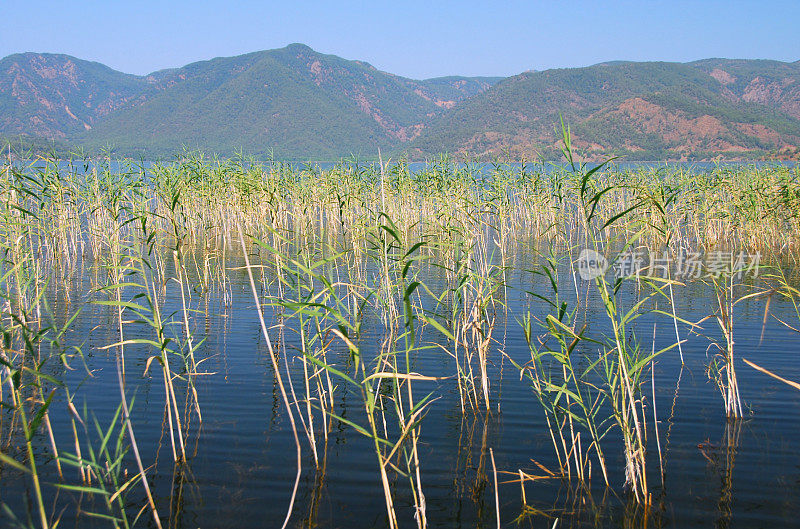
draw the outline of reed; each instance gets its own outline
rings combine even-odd
[[[644,384],[655,357],[681,345],[679,341],[657,351],[645,352],[636,336],[636,321],[646,314],[662,313],[671,316],[677,332],[677,315],[658,311],[655,301],[664,298],[674,306],[672,292],[674,280],[641,274],[639,269],[621,262],[642,237],[667,232],[662,227],[652,234],[639,209],[648,207],[645,199],[615,203],[616,186],[603,178],[601,172],[608,162],[589,168],[576,162],[569,128],[562,123],[563,154],[571,174],[564,185],[576,199],[578,237],[575,241],[578,248],[595,256],[608,255],[615,250],[620,251],[611,264],[620,267],[615,279],[609,281],[606,269],[598,269],[591,279],[610,329],[609,334],[594,336],[586,323],[579,324],[580,299],[574,274],[576,304],[571,310],[560,292],[558,253],[552,248],[538,274],[550,288],[549,294],[529,293],[548,305],[549,313],[536,323],[545,331],[543,336],[535,336],[530,312],[520,321],[532,360],[524,365],[513,363],[529,382],[543,408],[561,474],[570,480],[574,475],[583,487],[591,480],[591,459],[599,464],[606,486],[610,486],[603,446],[612,430],[616,430],[625,462],[625,486],[638,504],[651,505],[652,497],[647,478],[647,443]],[[627,285],[635,282],[639,291],[638,300],[626,308],[621,294]],[[571,241],[570,228],[557,223],[553,228],[563,240]],[[559,194],[559,201],[563,203],[569,195]],[[659,211],[665,211],[664,204],[658,204]]]
[[[520,375],[528,380],[543,409],[559,467],[559,473],[572,480],[574,474],[581,484],[589,484],[591,477],[591,461],[593,457],[600,467],[605,484],[609,485],[604,452],[601,443],[609,429],[611,417],[604,417],[600,414],[607,395],[594,384],[593,372],[597,367],[597,361],[592,361],[585,367],[578,367],[573,359],[579,356],[575,349],[587,343],[598,343],[586,335],[586,325],[577,328],[577,307],[569,311],[567,302],[560,299],[557,261],[552,255],[539,273],[549,282],[552,289],[552,296],[533,295],[546,302],[554,311],[536,323],[545,331],[544,336],[536,336],[531,313],[526,314],[520,322],[526,342],[530,351],[531,361],[524,365],[520,365],[509,357],[510,361],[520,370]],[[584,436],[581,443],[581,433],[588,434]],[[555,347],[549,343],[555,341]]]
[[[707,320],[719,328],[709,374],[720,387],[728,417],[743,415],[735,369],[734,309],[741,301],[778,294],[800,307],[793,278],[775,275],[763,290],[738,279],[736,265],[705,279],[718,300],[711,316],[693,324],[677,313],[684,279],[650,269],[581,281],[574,267],[581,250],[593,250],[616,266],[626,252],[680,253],[735,248],[773,262],[796,263],[800,253],[800,185],[796,167],[718,167],[705,171],[618,168],[612,160],[598,166],[581,164],[568,127],[561,125],[565,164],[460,163],[443,156],[413,171],[405,161],[371,164],[343,161],[330,167],[212,158],[189,151],[172,163],[138,164],[128,161],[39,159],[25,165],[8,160],[0,172],[0,293],[0,399],[15,419],[2,433],[17,450],[2,455],[2,464],[28,476],[39,526],[51,527],[59,520],[46,502],[50,489],[80,490],[92,504],[92,513],[126,528],[148,510],[156,527],[173,510],[150,477],[159,448],[136,443],[130,377],[156,377],[175,476],[190,475],[190,438],[199,435],[203,417],[200,394],[207,354],[198,307],[215,299],[229,309],[243,268],[295,443],[297,471],[284,526],[291,520],[307,450],[320,485],[325,475],[329,435],[337,424],[366,437],[375,465],[390,528],[404,523],[397,493],[408,499],[418,528],[428,527],[429,511],[424,491],[423,420],[442,391],[458,392],[460,415],[484,422],[484,446],[489,418],[502,404],[498,371],[509,361],[530,386],[543,412],[556,463],[546,468],[549,479],[560,476],[587,504],[593,474],[612,490],[612,454],[620,454],[631,504],[651,506],[655,486],[649,481],[653,435],[663,465],[655,408],[651,426],[645,411],[655,399],[654,359],[669,352],[688,362],[681,344]],[[91,414],[91,402],[78,414],[74,393],[51,366],[86,363],[81,342],[68,332],[84,301],[113,313],[113,337],[95,348],[115,360],[120,402],[113,420],[100,426]],[[50,296],[74,296],[75,278],[92,277],[92,290],[66,302],[66,324],[51,322]],[[41,458],[32,444],[40,431],[60,481],[52,487],[38,480]],[[675,342],[664,347],[644,343],[642,327],[652,319],[674,330]],[[506,322],[518,320],[527,348],[524,359],[508,346]],[[70,432],[54,432],[53,401],[67,404]],[[510,274],[535,267],[529,292],[513,292]],[[432,377],[418,365],[443,354],[450,372]],[[509,299],[522,295],[531,310],[515,314]],[[356,399],[358,415],[345,414],[345,402]],[[485,455],[482,450],[478,474],[488,474]],[[125,462],[136,463],[136,474],[125,475]],[[522,261],[521,250],[535,255],[536,263]],[[501,504],[495,476],[496,505]],[[780,322],[796,331],[796,322]]]

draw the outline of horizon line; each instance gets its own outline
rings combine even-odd
[[[778,59],[764,58],[718,57],[705,57],[688,61],[668,60],[645,60],[611,59],[585,65],[569,66],[563,66],[541,69],[532,68],[523,70],[511,75],[485,74],[468,75],[456,73],[422,78],[409,77],[382,69],[365,60],[359,59],[351,59],[335,54],[317,50],[304,43],[298,42],[293,42],[281,47],[255,50],[233,55],[221,55],[189,62],[182,65],[153,70],[143,74],[131,73],[111,66],[99,60],[82,58],[68,53],[48,51],[24,51],[11,53],[1,58],[0,62],[16,55],[40,55],[63,56],[82,61],[98,64],[115,71],[123,74],[141,78],[146,78],[157,73],[180,69],[192,65],[220,59],[228,59],[261,53],[266,53],[283,50],[295,46],[300,46],[319,54],[338,58],[347,61],[366,64],[381,72],[418,81],[453,77],[478,78],[483,77],[505,79],[531,72],[544,72],[554,70],[591,68],[597,66],[616,63],[632,63],[636,64],[653,63],[683,64],[688,65],[698,62],[713,60],[736,61],[763,61],[780,63],[790,65],[800,63],[800,58],[793,61],[783,61]]]

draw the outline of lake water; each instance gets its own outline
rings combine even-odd
[[[765,298],[754,298],[736,305],[734,316],[736,365],[746,418],[728,423],[718,388],[706,377],[710,338],[720,338],[713,322],[707,320],[701,333],[690,334],[688,326],[680,325],[685,366],[674,349],[656,358],[655,407],[664,473],[662,487],[652,417],[648,415],[648,477],[655,499],[649,512],[635,508],[623,492],[622,453],[613,446],[607,449],[613,492],[596,475],[588,495],[555,478],[525,483],[527,509],[523,506],[519,482],[511,482],[518,470],[542,474],[533,460],[550,469],[557,465],[540,404],[504,353],[521,364],[531,359],[518,319],[528,310],[543,318],[545,306],[524,292],[547,292],[544,280],[528,272],[538,261],[522,248],[514,257],[503,300],[508,310],[499,310],[489,361],[491,412],[462,414],[454,381],[418,382],[414,392],[436,397],[422,423],[420,439],[421,474],[429,527],[496,527],[495,491],[489,449],[493,451],[499,482],[500,521],[507,527],[567,527],[800,527],[800,392],[741,363],[742,356],[791,380],[800,380],[800,336],[774,319],[798,323],[793,306],[775,296],[770,303],[770,316],[764,321]],[[195,336],[207,338],[195,354],[204,360],[200,371],[211,373],[196,380],[203,425],[191,424],[186,440],[188,463],[174,466],[164,415],[164,388],[155,362],[144,377],[148,354],[131,346],[126,353],[126,371],[135,433],[157,505],[166,527],[279,527],[286,513],[295,473],[294,442],[261,332],[254,304],[240,258],[230,256],[230,304],[226,304],[219,290],[191,296]],[[303,440],[303,471],[289,527],[386,527],[386,513],[371,441],[335,419],[325,447],[319,440],[321,468],[315,471],[307,441]],[[81,305],[84,309],[63,341],[82,345],[86,365],[75,361],[67,371],[54,362],[51,372],[73,390],[75,406],[106,426],[120,403],[113,349],[100,349],[116,341],[116,315],[112,307],[89,304],[95,273],[89,266],[52,294],[51,306],[60,321]],[[46,503],[61,515],[59,527],[108,527],[110,522],[80,513],[101,509],[101,501],[45,486]],[[688,321],[699,321],[715,311],[716,301],[712,288],[698,282],[675,288],[676,312]],[[0,476],[0,500],[23,520],[32,500],[29,479],[5,467]],[[638,323],[638,338],[649,350],[655,333],[656,348],[676,341],[671,319],[649,314]],[[432,348],[414,359],[413,371],[431,376],[450,376],[454,373],[453,358]],[[72,451],[71,421],[61,392],[49,409],[57,444],[63,451]],[[594,336],[608,331],[608,324],[589,282],[577,281],[583,295],[589,295],[588,310],[580,316]],[[396,505],[400,527],[414,527],[413,504],[406,482],[396,478]],[[42,432],[33,439],[44,483],[58,482],[46,435]],[[361,416],[360,401],[340,383],[334,412],[354,422]],[[375,352],[381,328],[376,314],[366,312],[361,346]],[[163,313],[179,309],[178,290],[168,285]],[[129,514],[146,505],[139,490],[130,496]],[[299,378],[302,365],[289,350],[289,370]],[[66,481],[79,484],[76,468],[65,467]],[[338,349],[334,364],[348,363],[347,350]],[[154,523],[145,509],[137,525],[152,527]],[[423,277],[434,289],[441,279],[432,273]],[[638,294],[631,286],[623,298],[631,304]],[[129,456],[123,462],[129,473],[137,472]],[[184,401],[185,387],[177,383],[178,402]],[[426,331],[427,339],[445,343],[433,332]],[[563,291],[575,290],[571,281],[564,280]],[[265,311],[268,324],[276,323],[270,310]],[[3,451],[24,458],[7,445]]]
[[[643,161],[626,162],[617,160],[607,166],[617,171],[659,170],[668,172],[681,171],[694,174],[711,171],[717,168],[730,169],[754,168],[759,170],[774,167],[796,168],[799,162],[791,161],[725,161],[715,162],[703,161],[681,162]],[[113,172],[135,168],[149,169],[157,163],[168,165],[174,162],[167,159],[159,162],[130,160],[123,162],[111,160],[103,162],[88,161],[84,162],[58,162],[58,167],[63,170],[68,169],[79,172],[90,172],[95,166],[106,167]],[[327,171],[342,163],[350,165],[379,169],[379,163],[352,160],[344,162],[326,161],[294,162],[244,161],[243,166],[248,167],[254,164],[268,166],[272,164],[284,166],[287,170],[298,171],[305,169],[320,171]],[[440,164],[436,162],[410,162],[407,169],[412,173],[417,173],[435,166],[443,167],[448,166],[453,170],[468,166],[454,160],[449,160]],[[525,163],[524,170],[531,172],[549,172],[569,168],[565,162],[548,161],[541,163]],[[473,162],[468,165],[478,174],[490,172],[494,167],[491,163]],[[44,168],[48,162],[40,161],[17,161],[20,167],[31,166],[37,168]],[[518,170],[523,169],[523,164],[516,162],[502,163],[503,167]],[[587,163],[587,169],[596,168],[597,163]]]

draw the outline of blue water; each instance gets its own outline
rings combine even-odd
[[[607,449],[612,489],[605,489],[597,468],[588,494],[557,478],[525,483],[528,508],[523,505],[519,483],[510,482],[519,469],[532,474],[543,473],[533,461],[554,469],[556,462],[540,404],[509,358],[523,364],[531,358],[518,321],[527,312],[543,318],[547,308],[525,291],[548,295],[549,288],[542,278],[527,271],[538,265],[533,256],[520,250],[508,274],[506,308],[498,311],[490,362],[491,412],[462,414],[454,381],[419,382],[413,387],[419,397],[431,392],[436,397],[421,425],[420,450],[423,489],[430,527],[496,527],[495,494],[489,448],[493,451],[499,479],[500,519],[505,527],[564,527],[800,527],[796,513],[800,508],[800,392],[741,363],[742,356],[791,380],[800,380],[799,335],[777,321],[798,322],[792,305],[774,295],[765,321],[766,297],[752,298],[737,305],[734,314],[736,366],[746,419],[733,423],[726,421],[720,393],[706,375],[710,341],[721,336],[710,319],[694,332],[680,324],[685,366],[674,349],[658,357],[655,366],[655,409],[662,457],[658,454],[653,417],[648,415],[648,478],[655,502],[649,512],[635,508],[623,490],[622,453],[612,441]],[[245,274],[240,270],[229,270],[231,303],[225,304],[219,290],[191,297],[194,336],[206,338],[196,354],[203,359],[197,384],[203,422],[193,418],[186,441],[188,462],[174,466],[168,433],[164,429],[164,389],[156,363],[143,375],[149,353],[143,347],[129,346],[126,352],[127,384],[133,397],[132,421],[152,489],[165,527],[279,527],[286,513],[295,473],[294,441],[276,383]],[[303,437],[303,469],[290,527],[386,527],[386,513],[371,441],[334,419],[327,443],[318,435],[321,469],[315,470],[308,444]],[[106,426],[120,404],[113,350],[100,348],[116,341],[116,315],[110,307],[90,304],[94,272],[89,268],[52,294],[51,304],[59,322],[79,306],[84,309],[63,341],[82,348],[86,363],[74,361],[70,370],[54,366],[53,371],[72,391],[76,407]],[[48,506],[61,515],[59,527],[105,527],[109,522],[80,513],[104,508],[101,501],[44,485]],[[675,288],[676,313],[688,321],[697,322],[714,312],[716,300],[710,286],[698,282]],[[0,500],[23,520],[31,506],[30,480],[5,467],[0,475]],[[635,329],[643,348],[662,347],[675,342],[675,331],[669,318],[651,314],[642,318]],[[580,317],[593,337],[608,332],[608,322],[590,282],[577,282],[588,308]],[[454,374],[454,360],[442,351],[431,348],[415,357],[413,371],[434,377]],[[71,421],[61,393],[51,406],[50,416],[59,448],[72,451]],[[362,424],[359,397],[338,382],[335,413]],[[407,481],[393,476],[400,527],[415,526]],[[58,482],[47,438],[41,432],[33,439],[44,483]],[[361,347],[375,354],[382,326],[375,311],[366,311]],[[171,283],[166,289],[163,314],[179,309],[179,291]],[[139,486],[128,497],[128,512],[134,514],[146,504]],[[289,369],[300,392],[302,364],[289,349]],[[630,306],[639,295],[633,283],[623,288],[622,302]],[[434,270],[422,276],[434,292],[444,287]],[[345,348],[334,350],[333,364],[346,366],[350,358]],[[420,340],[447,343],[435,330],[426,328]],[[126,329],[127,337],[146,336],[146,329],[131,323]],[[561,280],[563,295],[575,289],[566,268]],[[75,468],[65,467],[66,482],[80,484]],[[5,444],[3,450],[22,461],[25,455]],[[154,526],[145,509],[137,525]],[[185,400],[185,385],[176,384],[179,403]],[[129,456],[124,464],[130,475],[137,471]],[[7,432],[10,412],[3,410],[3,432]],[[592,356],[592,346],[585,344],[578,354]],[[277,322],[269,308],[264,312],[269,325]],[[232,256],[229,268],[243,266],[241,260]],[[654,411],[648,398],[647,414]]]

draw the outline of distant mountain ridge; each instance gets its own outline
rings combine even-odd
[[[708,157],[720,154],[751,156],[771,152],[793,155],[800,144],[800,117],[797,112],[800,101],[800,65],[763,61],[729,61],[713,59],[690,64],[614,62],[583,68],[527,72],[504,80],[491,89],[464,102],[447,115],[438,117],[427,127],[424,135],[413,142],[411,148],[422,154],[450,150],[480,155],[507,152],[517,157],[554,154],[559,136],[554,126],[562,116],[572,127],[578,145],[586,151],[599,155],[620,154],[646,159]]]
[[[686,63],[616,61],[583,68],[530,71],[511,77],[447,77],[417,81],[381,71],[368,64],[317,52],[299,43],[284,48],[213,59],[140,76],[121,73],[98,63],[58,54],[23,53],[0,58],[0,136],[40,146],[51,139],[66,147],[82,147],[93,153],[109,147],[119,154],[140,157],[171,156],[186,148],[227,155],[238,151],[283,159],[333,159],[351,155],[374,157],[377,151],[419,159],[446,152],[473,156],[556,157],[558,139],[556,125],[561,117],[571,125],[577,145],[591,158],[619,154],[632,158],[658,159],[793,157],[800,153],[800,62],[712,59]]]

